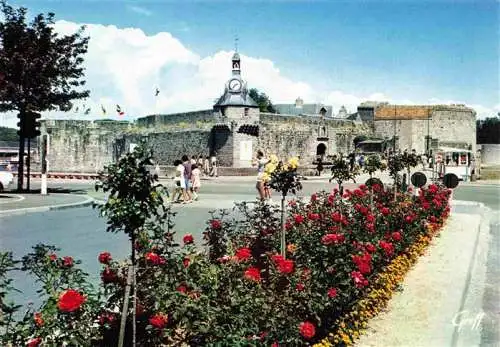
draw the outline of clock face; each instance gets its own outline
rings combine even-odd
[[[233,79],[229,81],[229,89],[232,91],[239,91],[241,88],[241,81],[237,79]]]

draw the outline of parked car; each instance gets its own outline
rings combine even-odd
[[[0,192],[7,188],[8,188],[9,185],[13,183],[14,177],[12,173],[4,171],[0,171]]]

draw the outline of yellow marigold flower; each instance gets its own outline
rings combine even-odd
[[[288,252],[293,254],[296,251],[297,247],[295,244],[288,244],[287,246],[287,250]]]

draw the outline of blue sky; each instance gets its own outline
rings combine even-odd
[[[393,102],[408,100],[415,103],[425,103],[433,101],[457,101],[484,108],[481,112],[499,112],[499,3],[495,1],[303,1],[146,1],[66,0],[17,0],[10,3],[28,7],[32,13],[54,11],[57,18],[71,22],[112,25],[122,28],[139,28],[147,35],[152,36],[161,32],[168,32],[188,50],[202,59],[214,56],[221,51],[231,51],[234,47],[234,36],[239,35],[239,52],[249,57],[270,61],[281,76],[295,83],[305,83],[319,95],[328,95],[332,90],[361,98],[380,93]],[[282,102],[283,97],[276,92],[270,97]],[[182,80],[182,69],[173,74]]]

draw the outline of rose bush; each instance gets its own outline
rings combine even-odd
[[[131,344],[133,312],[136,316],[136,338],[138,346],[232,346],[239,345],[262,346],[297,346],[313,344],[332,334],[329,339],[322,342],[336,345],[352,343],[361,328],[355,321],[367,322],[352,313],[363,312],[360,305],[379,306],[386,301],[398,280],[403,279],[399,269],[415,252],[415,246],[431,238],[448,217],[450,191],[441,186],[431,185],[415,196],[407,193],[394,193],[374,184],[370,189],[362,185],[354,190],[315,193],[310,199],[289,201],[286,218],[287,242],[287,257],[280,255],[281,211],[272,205],[259,203],[252,207],[244,203],[237,205],[238,213],[232,217],[225,211],[212,213],[203,235],[205,250],[197,246],[190,234],[183,236],[182,245],[176,244],[170,210],[159,211],[155,218],[164,222],[160,225],[146,221],[135,236],[134,249],[136,253],[136,309],[132,312],[131,305],[126,313],[125,345]],[[99,253],[98,259],[102,266],[100,289],[94,290],[78,267],[79,261],[59,257],[55,248],[40,246],[23,260],[23,268],[36,276],[42,284],[46,297],[43,306],[19,320],[11,319],[6,333],[0,338],[3,345],[50,344],[113,346],[118,341],[127,280],[128,263],[116,261],[108,252]],[[9,262],[0,275],[5,284],[6,274],[14,265]],[[115,214],[120,214],[120,201],[114,201],[112,208]],[[128,210],[134,207],[130,202],[123,202]]]

